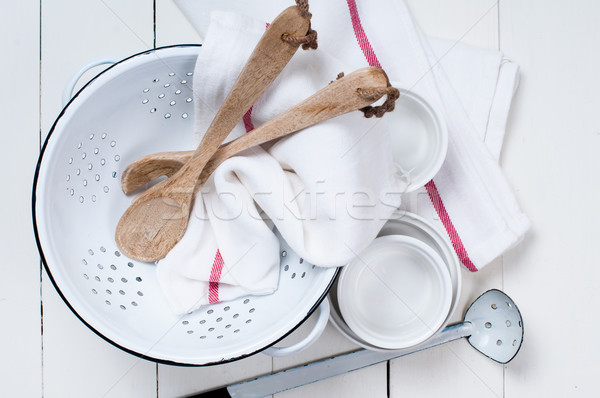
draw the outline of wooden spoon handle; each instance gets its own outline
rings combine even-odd
[[[376,96],[371,95],[365,96],[361,92],[371,92],[389,87],[389,81],[383,69],[368,67],[356,71],[331,83],[307,99],[244,135],[220,147],[206,165],[200,177],[196,188],[201,187],[215,170],[223,161],[240,152],[250,148],[284,136],[321,122],[368,106],[381,98],[383,94]]]
[[[270,25],[258,43],[222,105],[213,120],[196,151],[189,161],[180,169],[176,183],[171,185],[171,190],[184,190],[194,186],[203,168],[227,136],[247,111],[251,107],[287,64],[298,48],[300,44],[289,40],[284,40],[283,36],[305,36],[310,28],[310,18],[296,6],[292,6],[283,11]]]

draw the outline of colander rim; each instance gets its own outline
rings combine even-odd
[[[134,356],[160,364],[187,367],[200,367],[224,364],[240,360],[256,354],[278,343],[299,328],[312,314],[324,300],[339,274],[339,268],[335,270],[327,286],[321,295],[303,318],[279,338],[263,347],[252,352],[235,357],[204,363],[191,363],[174,361],[162,358],[158,358],[137,352],[114,341],[96,329],[81,315],[77,311],[68,300],[60,288],[53,275],[45,256],[40,237],[36,210],[38,181],[42,162],[48,144],[59,122],[70,105],[79,97],[81,93],[101,76],[113,68],[131,59],[157,51],[176,48],[201,47],[203,44],[179,44],[163,46],[139,52],[122,59],[106,68],[93,77],[78,90],[61,110],[51,127],[40,150],[35,170],[32,187],[32,218],[35,241],[43,265],[49,278],[62,300],[76,317],[86,326],[98,336],[112,345]]]

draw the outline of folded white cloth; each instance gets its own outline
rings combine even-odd
[[[393,161],[388,132],[376,130],[377,120],[367,118],[357,111],[322,123],[267,146],[250,150],[223,163],[205,185],[195,201],[193,214],[184,237],[158,266],[159,280],[175,312],[189,312],[203,304],[231,299],[248,294],[267,294],[277,289],[280,259],[277,239],[271,229],[273,223],[293,250],[308,262],[321,266],[343,266],[369,244],[400,204],[401,195],[407,188],[406,180],[398,173]],[[231,13],[215,12],[194,72],[197,144],[201,139],[249,56],[265,30],[266,24]],[[351,71],[324,51],[299,51],[252,109],[251,116],[240,122],[228,138],[232,139],[272,118],[326,86],[341,72]],[[272,224],[261,219],[263,212]]]
[[[425,189],[460,259],[469,270],[476,271],[519,242],[529,227],[529,220],[520,210],[514,196],[497,162],[501,148],[509,108],[518,80],[518,66],[503,57],[501,53],[425,37],[413,20],[407,7],[401,0],[329,0],[311,2],[312,24],[319,34],[319,49],[312,54],[297,54],[291,65],[304,56],[332,57],[315,76],[331,80],[329,62],[337,63],[347,72],[369,65],[384,67],[390,79],[419,92],[443,111],[449,128],[449,146],[447,158],[439,173]],[[260,164],[276,159],[283,169],[288,185],[282,191],[293,192],[305,183],[287,170],[293,170],[279,154],[296,154],[298,160],[294,167],[303,164],[310,167],[320,157],[312,156],[304,162],[296,153],[310,153],[306,146],[289,146],[286,153],[278,144],[265,153],[261,150],[251,156],[237,158],[232,162],[257,162],[248,167],[260,167],[257,157],[264,157]],[[206,271],[195,292],[185,272],[199,265],[190,264],[178,267],[183,270],[177,277],[179,282],[162,283],[172,303],[181,304],[179,308],[205,294]],[[215,1],[174,0],[205,39],[204,55],[211,44],[210,32],[206,34],[206,11],[225,7],[223,2]],[[226,3],[245,15],[271,21],[283,7],[278,0],[256,0],[252,2],[233,0]],[[268,118],[278,113],[266,94],[255,107],[252,119],[256,125],[267,119],[254,119],[261,112]],[[237,268],[238,257],[227,258],[221,241],[234,241],[226,233],[243,233],[225,230],[213,233],[227,264],[232,264],[232,274]],[[303,235],[304,239],[319,236],[312,243],[323,248],[341,241],[336,239],[341,230],[326,235]],[[210,183],[216,185],[219,178],[232,182],[241,178],[236,174],[247,166],[240,163],[236,172],[219,171]],[[159,263],[159,274],[165,270],[171,277],[178,272],[175,260],[167,267],[170,258]],[[229,68],[237,53],[229,52],[229,59],[205,65],[218,69]],[[220,81],[220,99],[232,84],[230,79]],[[382,179],[378,183],[394,181],[391,170],[386,170],[388,180]],[[408,210],[416,211],[416,201],[408,200]],[[206,261],[212,264],[215,255],[206,254]],[[377,157],[386,165],[388,153]],[[307,131],[287,140],[291,141],[306,135]],[[249,24],[247,19],[239,26],[241,30]],[[302,254],[302,245],[292,246]],[[259,22],[254,28],[258,31],[263,28]],[[213,111],[218,108],[218,103],[211,103]],[[240,40],[237,51],[244,51]],[[381,136],[373,131],[368,137]],[[220,228],[215,225],[203,228]],[[283,235],[289,241],[294,238]],[[225,298],[220,292],[218,299]]]

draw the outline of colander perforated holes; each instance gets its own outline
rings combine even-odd
[[[287,256],[287,252],[286,251],[282,251],[281,255],[282,257],[286,257]]]
[[[497,340],[496,344],[499,346],[502,345],[502,340]]]
[[[165,97],[165,95],[166,94],[162,93],[158,95],[158,98],[161,99]]]
[[[190,97],[188,97],[186,100],[187,103],[190,103],[194,100]]]
[[[296,273],[292,273],[291,277],[293,280],[296,276]]]
[[[516,346],[518,341],[515,339],[514,341],[513,339],[512,345],[515,346]]]
[[[160,81],[160,79],[159,78],[155,78],[153,81],[153,83],[156,83]]]
[[[510,327],[511,326],[511,322],[508,320],[506,320],[506,323],[505,323],[507,327]]]
[[[126,310],[126,307],[123,305],[121,305],[119,306],[121,310]]]
[[[70,196],[76,197],[78,202],[83,204],[96,202],[98,193],[103,191],[107,194],[110,189],[109,185],[99,185],[105,171],[101,170],[101,166],[105,166],[107,163],[106,157],[99,158],[98,156],[101,152],[110,154],[117,146],[117,141],[113,139],[108,142],[105,141],[109,134],[105,133],[99,134],[95,133],[90,133],[85,141],[78,143],[76,152],[69,157],[68,163],[73,167],[72,171],[66,173],[66,178],[67,190]],[[111,155],[117,162],[120,155]],[[116,179],[116,171],[112,171]]]
[[[183,113],[182,116],[183,119],[187,119],[188,115],[187,113]]]
[[[284,267],[284,271],[288,271],[290,267],[288,267],[290,266],[286,264]]]
[[[495,310],[497,309],[497,305],[495,304],[491,304],[491,308]]]
[[[150,99],[146,98],[142,100],[142,104],[146,104],[150,101],[148,100]]]
[[[84,273],[83,275],[84,279],[88,280],[89,278],[89,276],[88,275]]]
[[[170,113],[166,113],[164,116],[165,119],[167,119],[171,118],[171,114]]]
[[[187,330],[188,335],[189,334],[193,334],[195,332],[192,330]]]
[[[175,91],[175,95],[177,95],[181,94],[182,91],[179,89]]]
[[[135,301],[132,301],[131,304],[132,306],[137,307],[138,305],[139,304]]]
[[[233,315],[233,318],[236,319],[239,317],[239,314],[237,313]]]
[[[306,272],[304,272],[301,274],[301,278],[304,278],[306,276]]]
[[[491,326],[492,326],[490,322],[487,322],[484,324],[485,328],[491,328]]]
[[[110,277],[108,277],[107,280],[108,282],[113,283],[114,283],[114,278]]]
[[[191,76],[194,74],[191,72],[186,73],[187,76]]]
[[[143,88],[143,93],[147,93],[151,90],[149,88],[145,88],[144,90]]]
[[[166,88],[170,87],[170,84],[169,83],[165,83],[164,86]]]
[[[97,293],[98,293],[96,289],[93,289],[91,290],[93,294],[97,295]]]

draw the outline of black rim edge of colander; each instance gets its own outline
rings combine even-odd
[[[42,263],[46,272],[57,292],[63,301],[75,316],[86,326],[98,336],[107,342],[123,351],[140,358],[160,364],[185,367],[203,367],[228,363],[240,360],[256,354],[278,343],[292,333],[306,321],[324,300],[332,286],[339,272],[339,267],[335,272],[324,292],[302,320],[279,339],[253,352],[236,357],[203,364],[197,364],[183,363],[156,358],[134,351],[115,342],[101,333],[88,323],[74,308],[69,302],[62,292],[54,278],[46,260],[39,236],[36,214],[36,194],[40,168],[45,150],[57,124],[64,114],[66,110],[70,105],[88,85],[92,84],[98,77],[114,67],[130,59],[150,53],[159,50],[183,47],[201,47],[203,44],[179,44],[159,47],[157,48],[136,53],[121,60],[103,70],[88,81],[81,89],[76,92],[65,106],[61,110],[49,131],[40,150],[33,181],[32,192],[32,219],[35,239]]]

